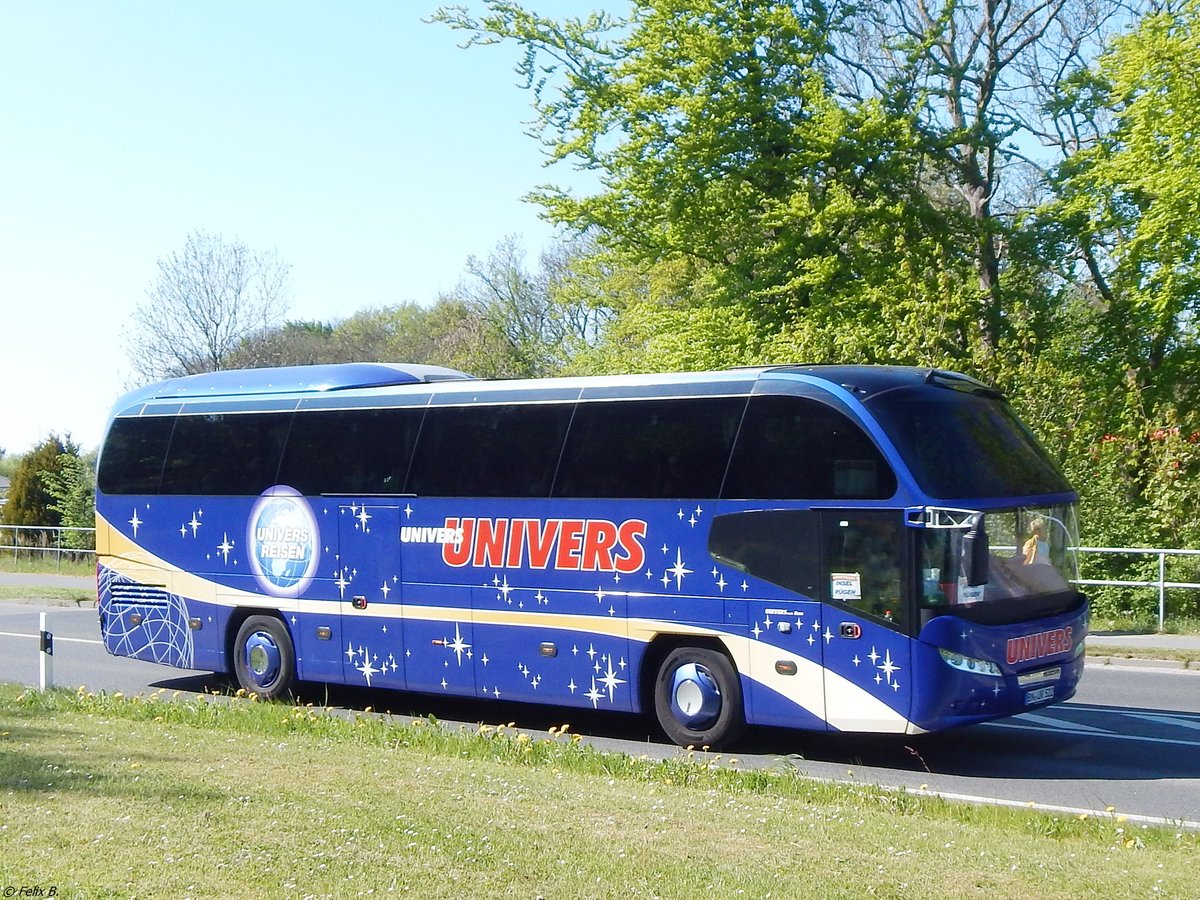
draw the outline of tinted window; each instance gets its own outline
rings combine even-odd
[[[426,496],[509,497],[548,497],[572,410],[571,404],[529,405],[431,408],[427,413],[417,446],[408,486],[408,492]]]
[[[158,494],[164,461],[175,421],[173,416],[157,416],[116,419],[111,426],[101,454],[98,481],[99,491],[109,494]]]
[[[563,497],[705,498],[718,496],[734,438],[746,400],[738,397],[711,397],[682,399],[580,403],[565,448],[555,495]]]
[[[180,416],[176,421],[160,489],[163,494],[256,495],[275,484],[281,456],[292,413],[242,414],[222,414]]]
[[[815,599],[820,599],[821,580],[819,562],[818,518],[817,512],[794,510],[750,511],[749,512],[718,516],[714,519],[709,538],[709,550],[713,557],[742,571]]]
[[[295,415],[278,477],[279,483],[288,485],[306,494],[398,494],[404,492],[404,484],[424,410],[419,409],[383,409],[329,410],[300,412]]]
[[[973,393],[933,386],[923,389],[887,392],[866,405],[884,427],[921,487],[933,497],[944,499],[965,499],[1031,495],[1070,492],[1069,484],[1023,424],[1018,421],[1006,402],[994,395]]]
[[[806,397],[762,395],[751,398],[732,458],[723,496],[746,499],[833,499],[838,498],[885,499],[895,494],[896,480],[891,468],[866,433],[842,412]]]

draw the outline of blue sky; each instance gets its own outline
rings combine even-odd
[[[458,48],[464,36],[421,21],[439,5],[433,2],[70,2],[6,0],[0,8],[0,297],[0,449],[24,453],[51,432],[69,433],[87,449],[98,445],[107,411],[132,378],[123,337],[134,309],[156,276],[156,260],[182,247],[189,233],[202,230],[276,252],[293,267],[290,318],[334,320],[361,309],[411,300],[428,304],[459,280],[468,256],[485,256],[505,234],[520,234],[531,260],[553,234],[521,196],[539,183],[571,184],[578,177],[565,165],[546,168],[540,145],[526,134],[531,97],[515,85],[516,46]],[[580,15],[593,4],[538,0],[529,5],[550,15]]]

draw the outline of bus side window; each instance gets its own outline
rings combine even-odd
[[[722,497],[742,499],[888,499],[896,492],[897,482],[891,467],[862,428],[840,411],[813,399],[784,395],[752,395],[733,453]]]
[[[160,493],[187,495],[257,495],[276,484],[280,460],[291,420],[291,413],[223,413],[180,415],[177,419],[163,472]]]
[[[823,575],[826,580],[829,600],[833,605],[844,604],[891,623],[903,631],[909,622],[904,559],[907,537],[902,514],[895,510],[822,510]]]
[[[715,396],[677,399],[586,401],[578,405],[563,454],[560,471],[554,489],[554,496],[576,498],[712,498],[718,495],[734,438],[746,401],[744,397]]]
[[[418,440],[407,490],[422,496],[496,497],[548,497],[573,407],[565,403],[531,405],[448,406],[429,408]]]
[[[412,452],[421,423],[424,408],[384,408],[378,409],[325,410],[301,411],[295,415],[279,474],[279,482],[307,494],[402,494]]]
[[[99,465],[98,486],[101,493],[113,495],[128,494],[157,494],[167,451],[175,422],[175,416],[150,416],[145,417],[117,418],[113,423],[105,442]]]
[[[714,519],[709,538],[709,552],[717,560],[752,575],[813,599],[821,599],[821,585],[818,546],[818,513],[806,510],[766,510],[720,515]]]

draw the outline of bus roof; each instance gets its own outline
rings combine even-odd
[[[598,399],[611,391],[621,394],[655,393],[657,387],[694,385],[704,394],[719,386],[718,393],[733,389],[748,390],[759,380],[817,380],[847,392],[862,400],[891,389],[930,383],[974,391],[990,391],[984,384],[961,374],[922,367],[862,365],[788,365],[741,367],[715,371],[483,380],[453,369],[430,365],[374,363],[343,363],[335,364],[228,370],[170,379],[138,389],[121,398],[113,413],[120,416],[153,401],[197,401],[289,395],[297,396],[347,391],[441,385],[439,390],[457,394],[465,390],[498,399],[498,394],[508,394],[507,400],[530,391],[547,397],[547,392],[567,394],[579,391]]]

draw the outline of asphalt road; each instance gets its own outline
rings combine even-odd
[[[735,751],[744,766],[795,767],[815,777],[936,792],[953,797],[1075,811],[1102,812],[1110,807],[1134,820],[1185,822],[1200,828],[1200,672],[1146,667],[1089,665],[1077,696],[1070,702],[1008,720],[931,735],[892,737],[818,734],[754,728]],[[39,674],[37,647],[38,614],[45,611],[55,639],[54,678],[57,685],[130,693],[167,689],[196,692],[228,686],[213,674],[178,670],[109,655],[100,644],[95,610],[0,603],[0,681],[37,685]],[[573,730],[604,746],[636,754],[672,756],[678,752],[646,719],[626,715],[594,714],[521,704],[449,699],[445,697],[347,688],[309,688],[311,701],[352,709],[372,708],[421,717],[432,715],[446,723],[513,722],[534,732],[569,721]]]

